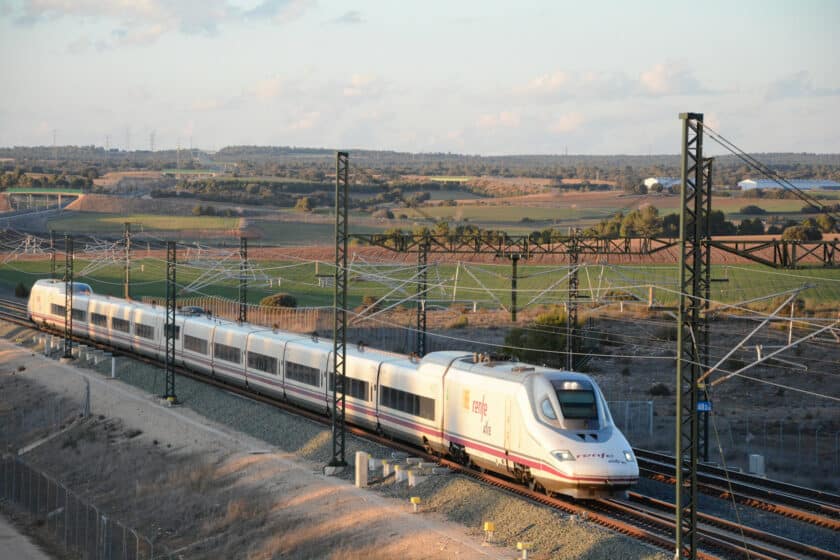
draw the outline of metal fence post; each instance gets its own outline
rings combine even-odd
[[[819,465],[819,433],[820,429],[818,426],[815,430],[814,444],[815,446],[814,461],[814,465],[817,466]]]
[[[648,437],[651,438],[653,437],[653,401],[647,401],[648,415]]]

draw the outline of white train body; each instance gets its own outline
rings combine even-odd
[[[419,360],[388,352],[348,346],[345,389],[347,421],[424,447],[552,491],[580,498],[596,498],[621,494],[638,481],[638,468],[630,446],[614,423],[598,385],[586,375],[506,361],[488,362],[466,352],[433,352]],[[221,320],[201,314],[176,314],[175,362],[193,370],[263,394],[287,399],[310,409],[328,411],[332,403],[332,341]],[[75,283],[73,297],[73,333],[160,359],[165,355],[165,308],[94,294],[87,285]],[[64,328],[65,283],[54,280],[38,280],[31,290],[28,311],[33,322]]]

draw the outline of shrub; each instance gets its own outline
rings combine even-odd
[[[460,315],[447,325],[448,328],[456,329],[465,328],[469,325],[469,321],[467,315]]]
[[[378,297],[371,295],[364,295],[362,298],[362,308],[365,309],[370,308],[371,312],[379,309],[379,305],[375,305],[378,301]]]
[[[20,281],[15,287],[14,293],[16,297],[24,298],[29,296],[30,292],[29,288],[28,288]]]
[[[739,212],[742,214],[753,215],[761,215],[766,214],[766,210],[758,206],[754,205],[748,205],[741,208]]]
[[[389,209],[380,209],[373,212],[372,217],[379,219],[393,219],[395,214]]]
[[[260,305],[272,307],[282,307],[293,308],[297,307],[297,301],[295,297],[290,294],[284,293],[277,293],[264,298],[260,301]]]
[[[663,383],[654,384],[649,390],[649,393],[653,396],[670,396],[671,392],[667,385]]]

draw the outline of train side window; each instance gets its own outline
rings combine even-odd
[[[98,313],[92,312],[90,316],[90,321],[93,325],[101,327],[107,327],[107,316]]]
[[[207,354],[208,343],[207,340],[202,339],[185,334],[184,339],[183,345],[185,349],[198,353],[205,355]]]
[[[552,420],[556,420],[557,416],[552,404],[551,403],[548,398],[544,398],[541,403],[541,409],[543,414],[548,418]]]
[[[154,339],[154,326],[145,325],[140,323],[135,323],[135,334],[139,337],[147,339]]]
[[[77,309],[74,308],[72,311],[72,316],[74,321],[78,321],[85,322],[87,321],[87,314],[85,310]]]
[[[66,308],[63,306],[56,304],[52,304],[51,307],[51,312],[52,314],[57,316],[64,317],[66,312]]]
[[[128,333],[130,332],[130,321],[115,317],[112,317],[111,321],[112,325],[112,329],[123,332]]]
[[[214,357],[221,360],[237,364],[241,363],[241,358],[240,349],[238,348],[218,343],[214,343]]]
[[[265,355],[255,352],[249,351],[247,355],[248,357],[248,366],[249,368],[273,374],[277,374],[277,359],[273,357]]]
[[[435,403],[434,399],[395,389],[383,385],[380,395],[380,404],[385,407],[390,408],[416,416],[431,420],[435,419]]]
[[[164,329],[165,337],[168,337],[170,333],[172,330],[172,325],[170,325],[164,324]],[[176,325],[175,326],[174,337],[177,341],[180,337],[180,326]]]
[[[286,377],[292,380],[318,387],[320,386],[320,371],[316,368],[311,367],[287,361],[285,365],[285,373]]]
[[[346,376],[345,381],[345,395],[355,398],[367,401],[370,401],[369,394],[369,382]],[[329,378],[329,391],[335,391],[335,375],[330,371]]]

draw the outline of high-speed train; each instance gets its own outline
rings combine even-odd
[[[614,423],[598,384],[584,374],[494,359],[463,351],[432,352],[420,359],[349,344],[346,351],[345,413],[347,421],[413,443],[479,468],[511,476],[532,487],[584,499],[623,495],[638,479],[639,470],[630,445]],[[196,310],[180,310],[175,317],[175,362],[198,372],[264,394],[279,397],[314,410],[327,411],[332,404],[332,341],[280,330],[222,320]],[[72,333],[159,359],[165,359],[165,307],[94,294],[87,284],[73,283]],[[56,280],[38,280],[31,290],[27,313],[34,322],[61,328],[65,325],[65,282]]]

